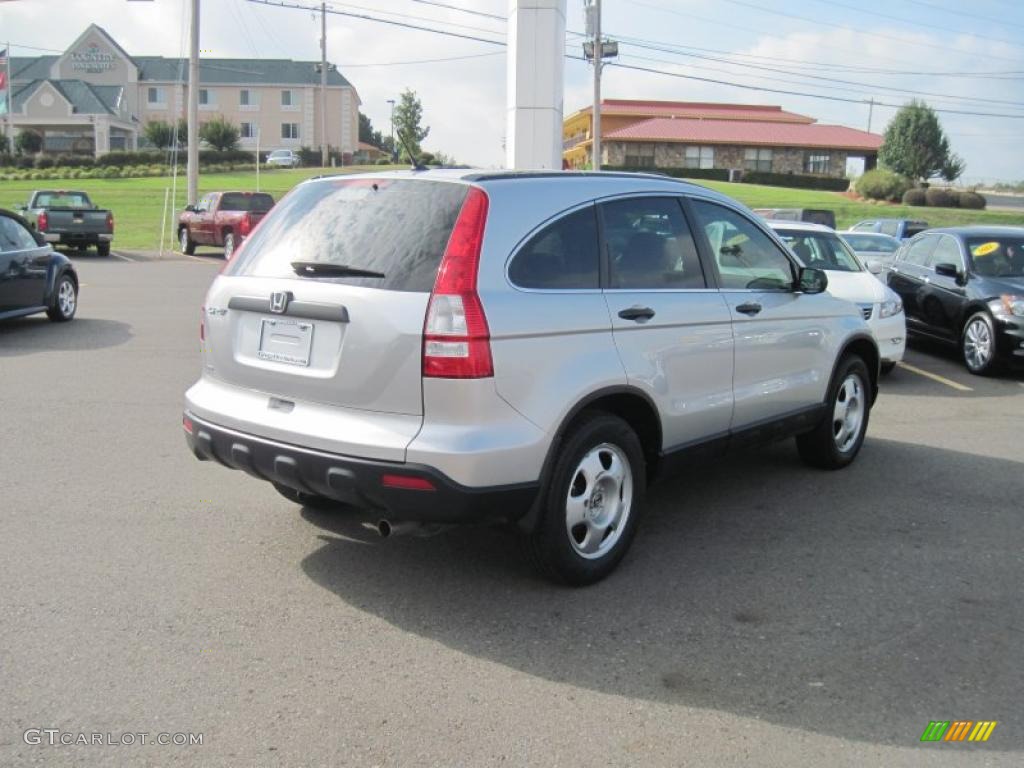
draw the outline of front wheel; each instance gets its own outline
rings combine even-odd
[[[579,586],[597,582],[612,572],[625,555],[634,537],[642,508],[646,481],[645,459],[638,436],[626,422],[611,414],[597,412],[584,415],[568,433],[561,446],[547,485],[541,491],[542,514],[536,531],[524,540],[527,555],[542,574],[554,581]]]
[[[180,250],[185,255],[193,255],[195,251],[195,244],[189,234],[187,227],[182,227],[179,232]]]
[[[814,430],[796,438],[799,453],[804,462],[812,466],[824,469],[838,469],[847,466],[854,460],[862,445],[867,429],[870,411],[870,379],[866,365],[860,357],[848,356],[841,361],[829,391],[825,416]]]
[[[51,304],[47,311],[49,319],[56,322],[67,322],[73,318],[77,309],[77,287],[73,279],[69,275],[65,274],[59,278]]]
[[[227,262],[231,259],[235,249],[235,238],[233,233],[229,232],[224,235],[224,258]]]
[[[971,373],[978,375],[987,375],[992,373],[996,367],[996,340],[994,327],[991,319],[986,312],[978,312],[969,319],[964,328],[961,341],[961,349],[966,366]]]

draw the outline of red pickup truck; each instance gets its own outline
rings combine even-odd
[[[178,237],[182,253],[192,255],[197,246],[204,245],[223,247],[225,259],[230,259],[234,251],[258,223],[275,204],[272,196],[265,193],[243,192],[215,192],[203,196],[195,206],[187,206],[179,218]]]

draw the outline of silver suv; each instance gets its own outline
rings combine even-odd
[[[320,178],[302,183],[272,210],[210,288],[202,313],[202,378],[187,392],[183,426],[193,453],[270,481],[286,498],[303,505],[344,502],[372,512],[383,535],[469,522],[498,521],[518,525],[531,557],[548,576],[574,585],[595,582],[616,567],[634,538],[648,481],[694,454],[795,435],[801,456],[812,465],[835,469],[851,463],[861,447],[877,388],[879,353],[857,306],[829,296],[824,272],[799,266],[772,232],[736,202],[705,188],[653,175],[429,171]]]

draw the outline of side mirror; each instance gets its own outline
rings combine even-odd
[[[16,207],[16,211],[23,212],[27,210],[27,206],[25,204],[21,204]]]
[[[185,212],[189,212],[192,213],[196,212],[196,207],[193,205],[186,205],[185,209]]]
[[[822,270],[809,267],[802,267],[799,272],[798,289],[801,292],[807,294],[818,294],[826,291],[828,284],[827,274]]]
[[[953,278],[959,281],[961,274],[958,269],[957,266],[951,263],[937,263],[934,268],[937,275]]]

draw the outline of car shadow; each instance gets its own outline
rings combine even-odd
[[[1024,747],[1024,729],[1015,726],[1024,680],[1021,650],[1024,531],[1019,509],[1024,490],[1024,467],[1017,462],[887,440],[869,439],[856,464],[842,472],[813,471],[801,465],[790,442],[694,468],[651,488],[647,514],[629,557],[611,578],[586,589],[558,588],[536,578],[516,553],[514,533],[499,528],[456,529],[432,539],[374,539],[353,511],[303,511],[305,519],[323,531],[301,566],[308,577],[343,600],[407,632],[544,679],[610,694],[724,711],[816,733],[887,745],[915,746],[930,719],[986,719],[1009,724],[982,748],[1006,750]]]
[[[48,351],[70,351],[99,349],[117,346],[125,343],[133,337],[132,326],[125,322],[91,318],[77,318],[67,323],[53,323],[44,314],[0,321],[0,357],[33,354]]]
[[[913,336],[908,341],[908,347],[915,351],[940,360],[948,364],[957,375],[961,374],[960,379],[965,382],[972,385],[976,382],[995,382],[1006,381],[1015,382],[1024,381],[1024,365],[1015,365],[1005,364],[993,374],[988,376],[975,376],[969,372],[957,347],[924,337]]]

